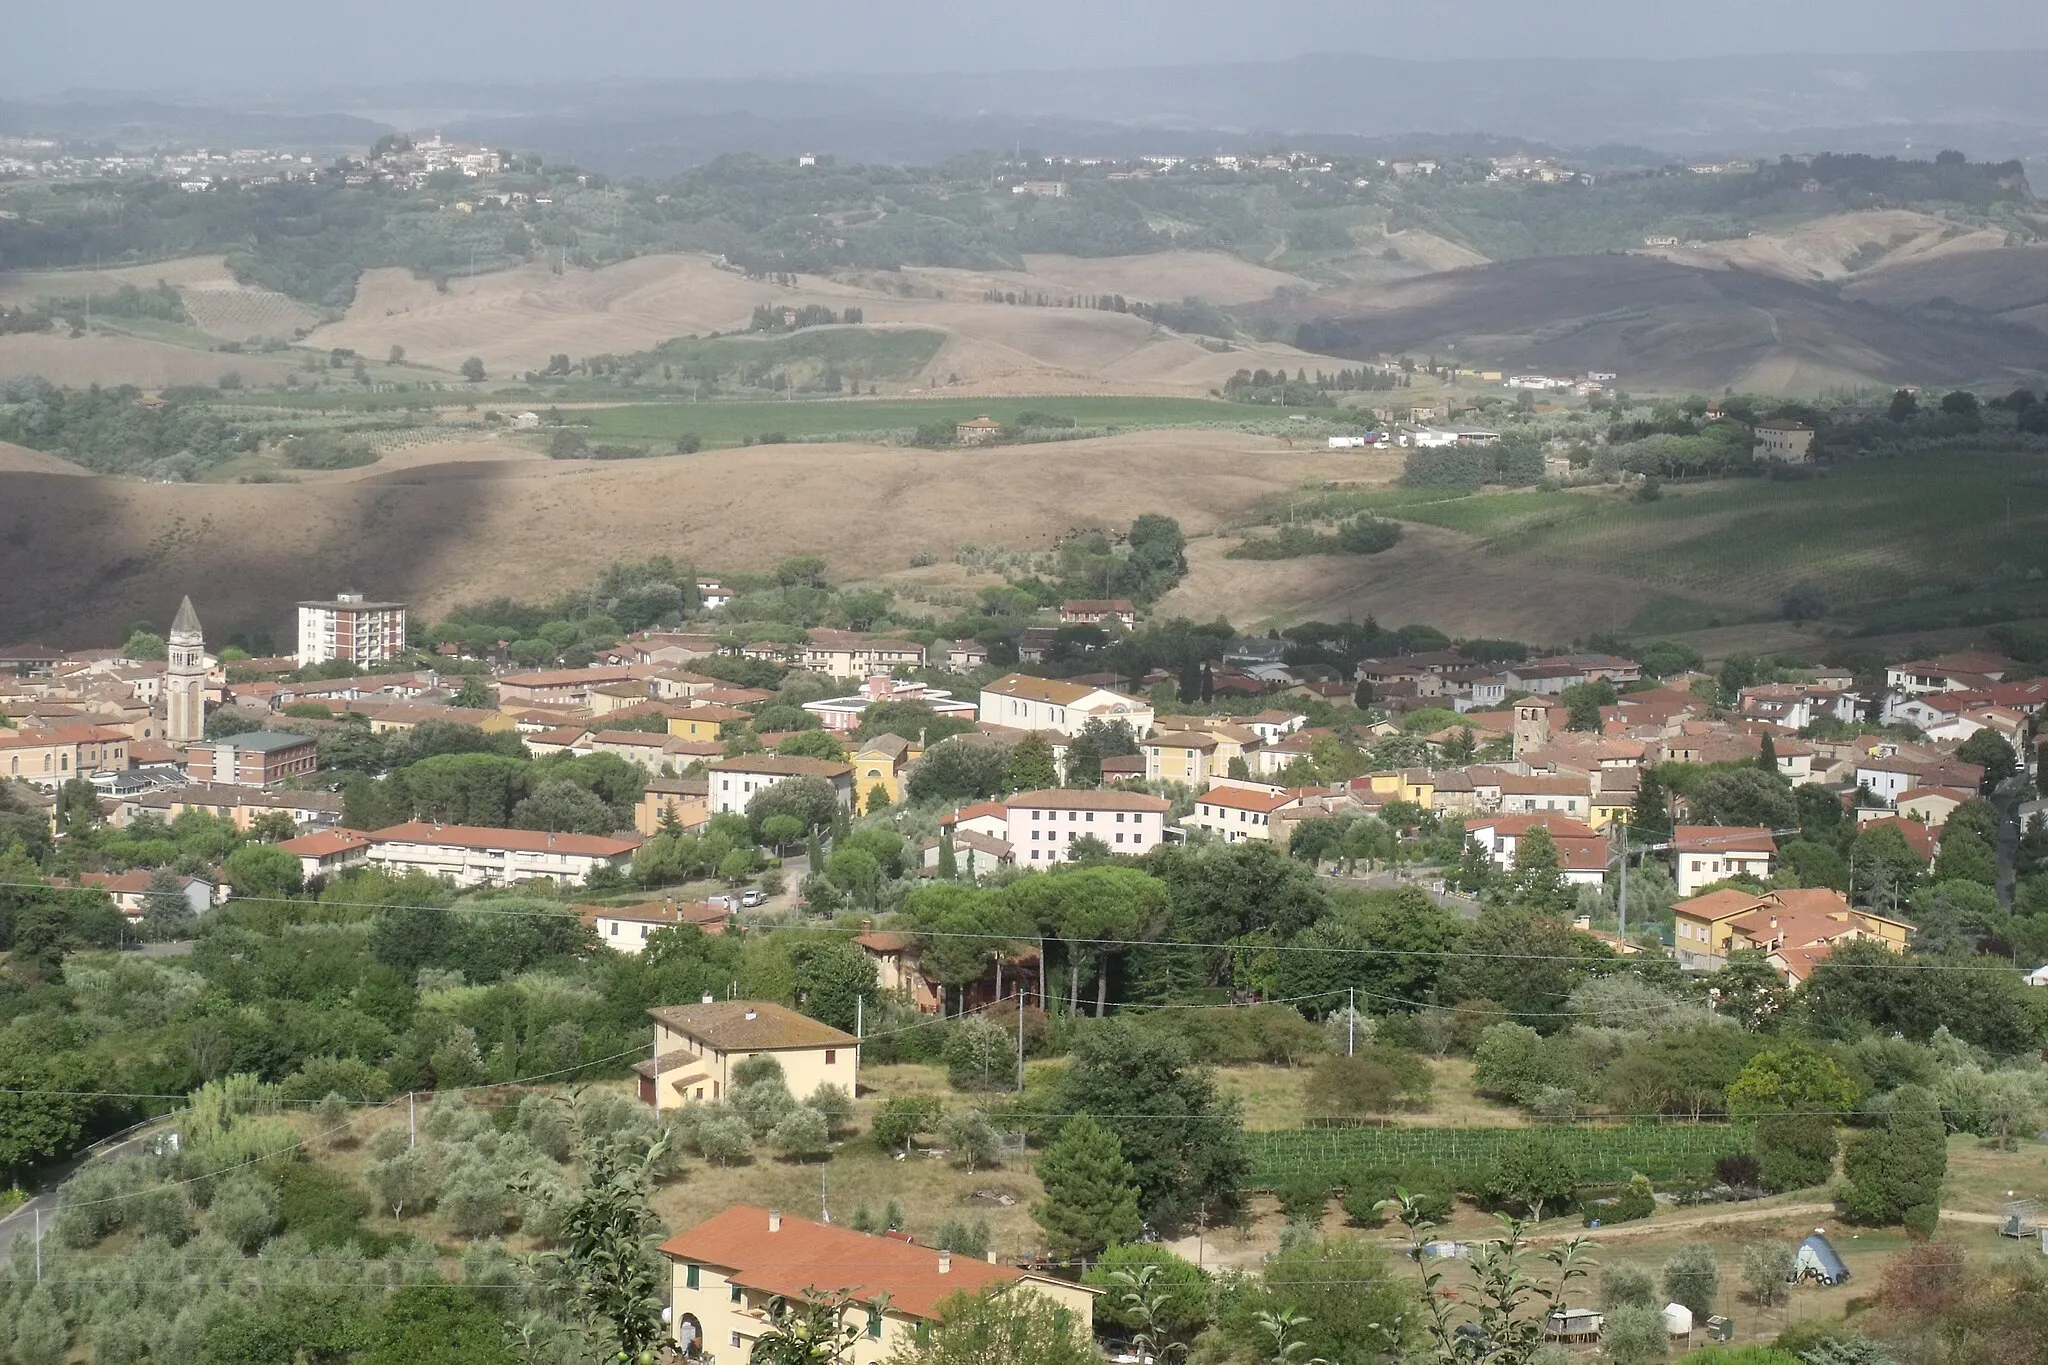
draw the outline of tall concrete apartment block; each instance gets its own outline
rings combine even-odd
[[[166,670],[163,687],[166,709],[164,736],[167,743],[181,747],[203,739],[205,718],[206,665],[201,624],[187,595],[182,601],[167,638]]]
[[[333,601],[298,602],[298,645],[295,657],[302,668],[341,659],[365,668],[396,660],[405,649],[406,609],[403,603],[367,601],[360,592],[340,592]]]

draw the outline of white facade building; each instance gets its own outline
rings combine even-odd
[[[1103,789],[1058,789],[1014,794],[1006,800],[1006,831],[1017,866],[1040,869],[1069,860],[1073,840],[1093,836],[1115,853],[1138,855],[1158,845],[1164,839],[1164,820],[1171,807],[1167,800],[1138,793]]]
[[[481,827],[433,824],[417,821],[372,832],[366,864],[399,875],[415,871],[452,880],[459,887],[504,886],[541,878],[582,882],[597,868],[627,860],[639,845],[639,839]]]
[[[406,648],[406,607],[403,603],[367,601],[360,592],[341,592],[332,600],[297,603],[298,633],[297,661],[302,668],[339,660],[364,668],[399,660]]]

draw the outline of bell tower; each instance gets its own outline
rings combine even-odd
[[[190,599],[186,595],[171,627],[167,642],[167,665],[163,689],[166,700],[165,741],[174,747],[194,743],[204,738],[206,669],[202,629]]]

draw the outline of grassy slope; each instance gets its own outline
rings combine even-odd
[[[1392,517],[1444,527],[1476,537],[1480,554],[1528,558],[1533,564],[1598,568],[1677,592],[1771,609],[1788,586],[1813,580],[1838,604],[1875,603],[1984,587],[2013,571],[2048,570],[2048,485],[2018,482],[2020,476],[2048,471],[2048,460],[2004,455],[1964,455],[1868,464],[1802,483],[1741,480],[1685,488],[1646,504],[1599,492],[1520,492],[1385,508]]]

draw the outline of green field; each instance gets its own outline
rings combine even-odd
[[[1423,1128],[1390,1126],[1248,1132],[1245,1139],[1253,1163],[1248,1185],[1270,1189],[1290,1179],[1308,1175],[1339,1183],[1346,1172],[1361,1166],[1427,1162],[1446,1167],[1461,1177],[1484,1169],[1502,1143],[1529,1130],[1502,1128]],[[1581,1181],[1593,1184],[1622,1183],[1638,1171],[1654,1181],[1672,1181],[1685,1174],[1710,1181],[1716,1159],[1745,1150],[1750,1139],[1746,1128],[1723,1124],[1673,1123],[1620,1127],[1562,1126],[1548,1130],[1577,1160]]]
[[[1769,610],[1792,584],[1811,580],[1836,604],[1893,604],[1898,616],[1954,615],[1958,599],[1984,594],[2003,608],[2048,597],[2048,459],[2038,455],[1941,453],[1853,465],[1801,482],[1745,479],[1669,488],[1661,499],[1641,503],[1612,491],[1524,491],[1384,504],[1385,515],[1474,535],[1486,554],[1527,558],[1545,566],[1609,572],[1683,596],[1747,601]]]
[[[574,416],[587,423],[590,440],[652,442],[667,447],[683,434],[693,434],[707,446],[734,445],[766,433],[779,433],[791,439],[907,436],[922,424],[968,421],[982,415],[1007,423],[1029,410],[1071,419],[1081,429],[1128,429],[1235,424],[1255,418],[1265,423],[1286,413],[1271,409],[1252,410],[1217,400],[1092,396],[1074,398],[857,400],[717,401],[627,405],[583,410]]]

